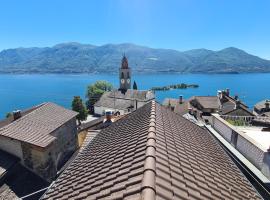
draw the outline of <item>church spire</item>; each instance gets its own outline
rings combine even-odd
[[[123,55],[121,67],[123,69],[128,69],[128,61],[125,55],[125,52]]]
[[[119,73],[120,85],[119,90],[123,92],[124,93],[129,89],[131,89],[131,70],[128,66],[128,62],[127,58],[124,53],[123,56],[120,69],[119,68]]]

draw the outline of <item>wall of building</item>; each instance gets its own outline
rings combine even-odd
[[[68,122],[55,131],[52,135],[56,136],[57,140],[53,143],[52,150],[53,155],[55,163],[58,169],[65,161],[78,147],[77,127],[76,122],[76,118],[73,118]]]
[[[94,113],[98,115],[104,115],[104,111],[107,110],[113,110],[113,108],[103,107],[99,107],[95,106],[94,109]],[[128,112],[129,111],[125,110],[115,109],[115,110],[120,112],[120,115],[122,115]]]
[[[212,119],[210,122],[213,128],[227,141],[236,149],[255,166],[268,178],[270,179],[270,153],[266,151],[268,150],[263,149],[254,141],[235,129],[235,128],[219,116],[216,114],[212,114]]]
[[[222,122],[222,121],[215,117],[214,116],[210,122],[212,126],[213,126],[215,130],[219,132],[224,138],[225,139],[227,140],[225,141],[231,142],[232,132],[232,128]]]
[[[17,140],[12,139],[4,136],[0,136],[0,149],[9,153],[21,159],[22,161],[23,159],[23,155],[22,151],[21,142]]]
[[[77,133],[76,120],[74,117],[73,119],[66,123],[62,126],[53,132],[52,135],[56,137],[56,140],[47,147],[45,148],[38,147],[27,143],[22,143],[22,148],[24,165],[31,170],[49,182],[53,180],[57,174],[57,172],[70,157],[72,154],[78,147]]]

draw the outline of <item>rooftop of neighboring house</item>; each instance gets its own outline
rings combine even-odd
[[[173,98],[165,98],[162,104],[162,105],[167,106],[176,107],[177,104],[179,104],[179,99]]]
[[[261,101],[255,104],[254,108],[255,112],[258,111],[260,112],[257,114],[262,114],[262,115],[270,117],[270,107],[269,103],[270,105],[270,100],[266,99],[266,100]]]
[[[220,107],[220,102],[217,96],[195,96],[191,98],[191,101],[195,100],[196,101],[204,108],[207,109],[214,109],[218,110]]]
[[[44,103],[28,110],[29,111],[21,112],[23,113],[19,118],[15,120],[11,118],[2,122],[3,126],[0,129],[0,136],[4,136],[20,141],[32,144],[41,147],[47,147],[50,143],[56,139],[51,133],[57,129],[76,116],[78,113],[64,108],[53,103],[48,103]]]
[[[196,125],[168,109],[153,101],[122,118],[108,127],[102,130],[88,143],[71,164],[50,187],[42,198],[43,199],[145,199],[149,200],[162,199],[261,199],[257,192],[232,160],[225,152],[218,142],[207,130]]]
[[[163,103],[163,105],[168,106],[169,106],[169,102],[172,108],[173,106],[175,112],[182,115],[188,113],[190,108],[191,109],[198,109],[196,105],[199,104],[202,108],[203,109],[210,109],[214,111],[219,111],[220,114],[224,115],[228,115],[233,114],[241,116],[254,116],[254,114],[248,108],[245,104],[236,97],[235,98],[230,96],[228,91],[222,90],[224,91],[217,91],[220,93],[216,96],[192,96],[191,98],[182,101],[182,104],[179,104],[179,100],[177,99],[170,98],[166,98]]]
[[[146,102],[151,100],[155,98],[155,96],[153,92],[152,91],[144,90],[132,90],[128,89],[124,94],[120,91],[116,91],[106,92],[102,95],[100,99],[96,102],[94,106],[99,107],[116,108],[114,109],[126,110],[134,107],[135,100],[140,101]]]
[[[118,90],[116,91],[109,92],[109,97],[111,98],[126,99],[133,100],[135,99],[140,101],[144,101],[155,98],[154,97],[154,95],[153,91],[149,90],[137,90],[129,89],[124,93]]]

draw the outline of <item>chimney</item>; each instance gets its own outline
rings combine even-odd
[[[21,118],[21,111],[19,110],[15,110],[17,111],[13,111],[13,117],[14,121],[20,118]]]
[[[181,95],[179,95],[179,104],[182,104],[183,102],[183,96]]]
[[[240,100],[236,100],[235,103],[235,109],[238,109],[240,106]]]
[[[108,122],[106,123],[111,122],[112,122],[112,111],[110,110],[106,110],[105,113],[105,122]]]
[[[236,94],[234,98],[235,100],[239,100],[237,99],[239,98],[237,94]]]
[[[230,89],[228,88],[226,88],[226,95],[229,96],[230,96]]]
[[[267,111],[270,110],[270,106],[268,105],[270,105],[270,101],[268,100],[266,100],[265,103],[265,108]]]

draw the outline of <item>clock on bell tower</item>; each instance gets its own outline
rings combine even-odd
[[[128,66],[128,61],[125,55],[124,55],[122,59],[121,66],[119,70],[119,74],[120,84],[119,90],[123,93],[124,93],[129,89],[131,89],[131,70]]]

